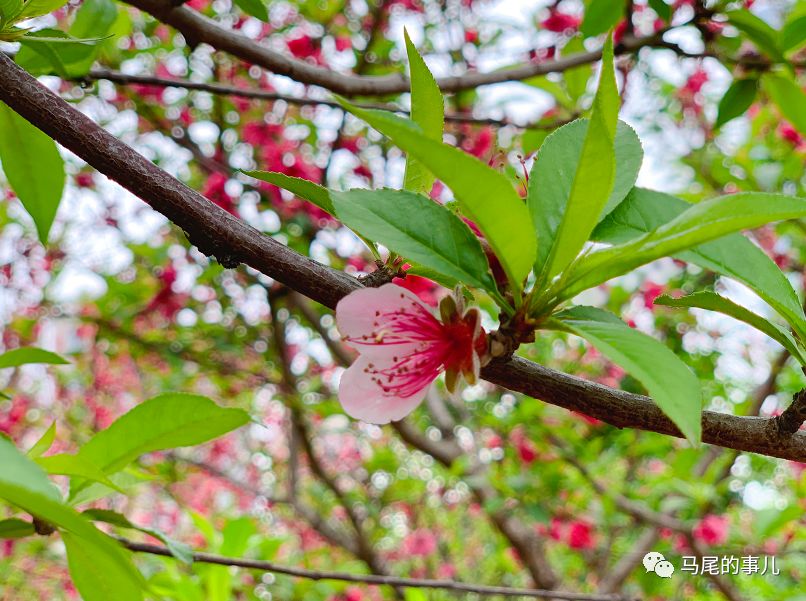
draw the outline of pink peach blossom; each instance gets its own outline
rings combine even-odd
[[[695,526],[692,532],[693,537],[704,544],[711,545],[718,545],[722,544],[727,540],[729,524],[728,517],[708,514]]]
[[[406,555],[424,557],[428,556],[435,552],[437,547],[437,539],[431,531],[424,529],[417,529],[409,534],[403,541],[403,550]]]
[[[415,409],[423,399],[430,384],[445,370],[447,388],[452,392],[456,389],[460,374],[471,384],[476,382],[483,357],[486,353],[486,335],[480,324],[480,312],[474,308],[464,311],[461,297],[446,296],[440,303],[441,321],[412,292],[393,284],[386,284],[378,288],[367,288],[354,291],[339,302],[336,311],[337,326],[345,341],[359,352],[360,356],[343,375],[339,387],[339,400],[348,415],[371,423],[382,424],[401,419]]]

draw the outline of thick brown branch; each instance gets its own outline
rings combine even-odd
[[[789,407],[779,416],[775,418],[776,425],[779,432],[783,435],[791,435],[799,430],[806,420],[806,390],[802,390],[793,396],[793,400]]]
[[[201,251],[217,257],[227,265],[242,262],[332,309],[344,295],[360,287],[356,279],[322,265],[295,252],[234,217],[156,166],[43,86],[4,55],[0,53],[0,100],[101,172],[135,194],[184,230]],[[618,427],[629,427],[680,437],[680,432],[649,398],[596,384],[517,358],[505,363],[492,363],[483,369],[482,376],[488,381],[570,410],[582,412]],[[806,434],[781,435],[773,419],[734,416],[705,411],[703,415],[703,441],[725,447],[798,461],[806,461]]]
[[[648,397],[611,388],[544,367],[517,357],[506,363],[492,363],[482,370],[483,379],[567,409],[587,414],[620,428],[634,428],[679,437],[683,437],[676,427]],[[757,417],[742,417],[708,411],[702,414],[703,442],[729,448],[799,461],[806,461],[806,433],[797,433],[791,436],[782,436],[778,432],[773,419]]]
[[[365,584],[426,589],[439,589],[458,592],[515,597],[528,597],[546,599],[560,599],[568,601],[628,601],[626,597],[619,595],[564,592],[525,588],[514,588],[465,583],[447,580],[423,579],[375,575],[361,575],[342,572],[296,568],[265,561],[229,557],[198,552],[193,554],[195,562],[240,567],[315,580],[333,580]],[[119,539],[124,546],[132,551],[169,557],[173,556],[166,547]]]

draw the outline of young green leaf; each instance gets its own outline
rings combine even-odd
[[[664,413],[669,417],[692,444],[698,444],[701,437],[701,420],[702,398],[700,386],[697,377],[672,351],[655,339],[630,327],[611,313],[592,307],[579,306],[555,315],[549,323],[552,328],[566,331],[586,339],[606,357],[622,367],[644,385],[652,398]]]
[[[436,141],[441,141],[444,125],[444,100],[441,92],[435,80],[424,61],[417,51],[404,29],[404,35],[410,70],[411,96],[411,118],[422,130],[425,136]],[[407,156],[404,180],[404,188],[414,192],[428,194],[434,182],[434,176],[427,168],[414,157]]]
[[[35,534],[35,530],[31,522],[15,518],[10,518],[8,519],[0,520],[0,539],[16,539],[34,535]]]
[[[0,21],[3,21],[7,23],[12,23],[16,21],[16,16],[21,12],[23,5],[23,0],[0,0]]]
[[[153,537],[163,542],[174,557],[186,564],[190,565],[194,561],[192,549],[188,545],[172,539],[160,531],[150,528],[136,525],[131,522],[123,515],[115,511],[103,509],[94,508],[83,511],[82,515],[88,519],[102,522],[114,525],[122,528],[140,531]]]
[[[447,208],[424,196],[407,191],[386,189],[368,190],[355,189],[345,192],[332,192],[331,196],[339,219],[349,227],[395,252],[443,275],[457,280],[467,285],[496,293],[495,283],[490,273],[488,263],[479,241],[467,225]]]
[[[24,5],[19,17],[27,19],[48,14],[58,9],[62,6],[67,3],[67,0],[27,0]]]
[[[665,0],[649,0],[648,4],[657,14],[661,19],[667,23],[671,22],[672,14],[672,6],[666,3]]]
[[[133,566],[128,556],[119,544],[98,530],[86,519],[69,507],[63,504],[60,493],[37,464],[23,454],[7,439],[0,437],[0,497],[30,514],[61,529],[63,536],[69,533],[80,538],[84,547],[107,558],[106,565],[121,581],[123,586],[144,586],[141,576]]]
[[[32,459],[37,459],[48,450],[49,450],[54,441],[56,432],[56,422],[54,421],[39,440],[30,448],[26,455]]]
[[[14,503],[24,507],[4,494],[4,489],[9,486],[15,487],[31,494],[56,503],[61,503],[61,494],[54,484],[48,478],[44,471],[29,458],[21,453],[8,439],[0,436],[0,464],[3,468],[0,472],[0,496]]]
[[[789,17],[781,30],[780,39],[780,46],[783,51],[787,53],[794,52],[802,48],[806,43],[806,5],[801,4],[800,9],[796,9]]]
[[[676,258],[696,265],[745,284],[785,318],[802,339],[806,340],[806,319],[801,302],[789,281],[773,260],[741,233],[734,233],[674,254]],[[634,188],[617,209],[601,222],[592,235],[593,240],[610,244],[623,244],[660,227],[678,216],[693,205],[673,196],[641,188]]]
[[[765,74],[762,78],[763,86],[780,110],[783,115],[802,135],[806,136],[806,93],[792,80],[782,76],[769,74]]]
[[[580,28],[585,37],[592,37],[603,33],[609,30],[613,27],[623,18],[626,5],[622,0],[590,0],[586,5],[583,21]]]
[[[618,117],[619,100],[614,71],[612,38],[608,35],[603,52],[602,65],[599,84],[576,171],[562,218],[559,224],[548,255],[538,278],[538,284],[549,281],[568,266],[579,254],[605,209],[612,192],[615,176],[615,139]],[[540,210],[539,206],[532,209],[532,214]]]
[[[114,489],[98,482],[79,481],[75,479],[71,481],[71,489],[67,501],[70,506],[75,507],[88,504],[111,495],[121,489],[130,495],[135,486],[155,480],[154,476],[130,465],[122,470],[108,476],[109,480],[115,485]]]
[[[580,160],[589,121],[581,118],[561,127],[547,137],[540,149],[530,172],[527,202],[540,243],[536,263],[536,272],[540,272],[545,264],[567,206]],[[624,122],[618,121],[615,139],[615,151],[616,173],[612,191],[602,212],[602,217],[609,213],[624,199],[635,184],[643,157],[642,146],[634,130]]]
[[[244,170],[243,173],[249,176],[272,184],[288,191],[312,203],[329,214],[335,216],[335,211],[331,202],[328,189],[318,184],[302,178],[289,176],[282,173],[277,172],[253,170]]]
[[[89,544],[84,539],[67,532],[62,532],[62,539],[65,545],[69,570],[74,584],[84,601],[108,601],[112,599],[119,601],[141,601],[143,597],[143,586],[139,579],[133,577],[132,571],[136,571],[133,566],[127,567],[121,564],[118,558],[108,556],[102,548]],[[130,554],[124,556],[125,560],[131,565]]]
[[[659,258],[676,254],[682,251],[731,233],[760,226],[770,222],[798,218],[806,216],[806,199],[776,194],[747,192],[711,199],[690,207],[676,218],[655,230],[630,242],[591,253],[576,264],[563,283],[563,288],[559,295],[559,300],[566,300],[583,291]]]
[[[268,9],[263,0],[235,0],[235,4],[245,13],[258,19],[265,22],[269,21]]]
[[[0,369],[12,367],[16,367],[28,364],[48,364],[59,365],[70,364],[67,360],[55,353],[34,347],[24,347],[8,351],[0,355]]]
[[[123,493],[124,491],[118,487],[95,465],[75,455],[63,454],[58,454],[45,457],[35,458],[36,463],[41,467],[49,474],[63,475],[80,478],[95,482],[98,482],[118,492]]]
[[[0,101],[0,161],[7,180],[25,208],[34,220],[40,241],[45,244],[60,202],[65,180],[64,162],[57,149],[55,142],[45,134],[13,111]]]
[[[739,9],[726,12],[725,14],[728,18],[729,23],[735,27],[757,46],[759,50],[766,54],[771,58],[778,62],[786,62],[778,43],[779,33],[763,20],[748,10],[744,9]]]
[[[252,520],[246,517],[229,520],[223,528],[221,545],[219,551],[224,556],[241,556],[247,551],[249,539],[257,532]],[[233,580],[231,572],[224,566],[210,566],[207,570],[207,600],[212,601],[230,601],[233,596]]]
[[[529,219],[528,210],[505,175],[459,149],[428,138],[416,124],[386,111],[361,109],[340,98],[340,103],[349,111],[389,138],[399,147],[419,160],[437,177],[452,189],[465,215],[475,222],[484,235],[500,261],[516,294],[530,270],[536,253],[537,240]]]
[[[585,93],[587,89],[587,84],[593,72],[593,67],[589,64],[585,64],[564,71],[563,76],[564,84],[569,96],[573,101],[574,106],[578,105],[579,100]],[[568,56],[585,51],[584,42],[582,36],[574,36],[563,48],[563,55]]]
[[[754,101],[758,91],[758,79],[753,77],[735,80],[728,89],[722,98],[718,106],[718,115],[715,123],[715,127],[720,127],[729,121],[744,114]]]
[[[22,46],[14,59],[20,66],[35,75],[55,73],[65,78],[76,78],[87,74],[101,48],[100,44],[80,43],[76,41],[106,36],[117,17],[117,4],[111,0],[85,0],[80,6],[68,33],[53,29],[38,30],[35,37],[28,35],[20,40]],[[65,40],[57,45],[52,42],[43,41],[42,38],[57,38]]]
[[[97,466],[107,475],[116,472],[141,455],[156,451],[200,444],[218,437],[247,423],[250,419],[247,413],[240,409],[222,408],[205,396],[180,393],[166,393],[147,400],[119,418],[106,429],[98,433],[79,449],[77,456],[84,460]]]
[[[679,298],[673,298],[669,296],[661,296],[655,300],[655,304],[673,307],[687,307],[704,309],[719,312],[741,321],[762,332],[783,346],[802,365],[806,365],[806,355],[795,339],[788,331],[730,300],[710,291],[703,291]]]

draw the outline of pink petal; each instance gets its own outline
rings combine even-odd
[[[403,310],[409,313],[412,302],[424,306],[417,296],[402,287],[392,284],[386,284],[377,288],[367,288],[356,290],[340,300],[336,308],[336,321],[337,327],[342,336],[353,339],[359,339],[364,336],[371,336],[378,329],[375,325],[378,318],[377,313],[388,313]],[[365,344],[350,339],[349,344],[361,353],[380,359],[407,355],[417,347],[416,343],[381,345],[370,343]]]
[[[413,411],[422,401],[429,387],[430,381],[421,389],[409,397],[402,397],[385,395],[383,391],[365,370],[371,362],[377,367],[382,367],[375,358],[371,359],[361,355],[343,374],[340,381],[338,394],[339,400],[346,413],[356,419],[375,424],[384,424],[401,419]]]

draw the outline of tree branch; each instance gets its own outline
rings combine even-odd
[[[160,21],[177,29],[186,39],[191,46],[206,43],[219,50],[227,52],[249,63],[257,65],[278,75],[286,76],[300,83],[319,86],[336,93],[348,96],[379,96],[409,92],[409,81],[400,74],[384,76],[366,76],[338,73],[327,67],[316,66],[301,60],[291,58],[272,50],[237,32],[220,26],[214,21],[186,7],[174,7],[163,0],[127,0],[128,4],[150,14]],[[444,93],[455,92],[508,81],[518,81],[553,72],[561,72],[574,67],[598,61],[601,57],[601,49],[578,53],[552,60],[528,63],[512,68],[483,73],[473,72],[462,75],[441,78],[436,81]],[[632,53],[643,47],[655,45],[662,42],[663,34],[669,29],[665,29],[648,37],[625,36],[617,49],[620,53]]]
[[[215,256],[223,265],[232,267],[242,262],[332,309],[341,297],[362,286],[355,278],[327,267],[295,252],[231,215],[153,164],[38,82],[4,55],[0,53],[0,99],[33,124],[102,173],[145,201],[186,232],[191,242],[205,254]],[[585,413],[620,428],[629,427],[680,437],[681,433],[649,398],[600,385],[532,363],[519,357],[507,362],[492,363],[482,370],[482,377],[493,383],[567,409]],[[703,441],[725,447],[798,461],[806,461],[806,433],[781,435],[773,419],[735,416],[705,411],[703,415]]]
[[[545,599],[561,599],[567,601],[628,601],[627,596],[608,594],[594,594],[552,591],[527,588],[515,588],[474,584],[447,580],[425,579],[376,575],[359,575],[342,572],[296,568],[265,561],[229,557],[199,552],[192,554],[195,562],[241,567],[314,580],[333,580],[371,585],[383,585],[401,587],[427,589],[439,589],[457,592],[514,597],[518,596]],[[119,538],[124,547],[132,551],[167,557],[173,557],[170,551],[165,547],[132,541]]]
[[[334,100],[292,96],[266,90],[228,85],[215,82],[197,82],[185,79],[160,77],[149,75],[134,75],[106,69],[94,69],[79,79],[83,81],[105,80],[125,86],[136,84],[163,87],[172,87],[221,95],[268,101],[282,101],[295,106],[325,106],[342,110],[342,106]],[[454,112],[444,114],[447,122],[487,125],[499,127],[509,126],[525,129],[553,129],[566,123],[568,120],[560,120],[551,124],[529,123],[517,123],[510,120],[480,117]],[[393,104],[383,103],[355,103],[359,108],[386,110],[406,114],[410,112]]]

